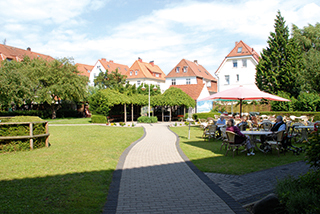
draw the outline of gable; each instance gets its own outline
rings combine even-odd
[[[142,62],[142,59],[138,59],[140,60],[136,60],[127,72],[126,71],[127,79],[129,79],[146,78],[156,80],[165,81],[165,79],[166,75],[164,73],[157,64],[156,66],[153,61],[149,63],[145,62]]]

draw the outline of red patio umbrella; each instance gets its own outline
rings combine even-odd
[[[219,92],[208,97],[198,100],[200,101],[218,99],[236,100],[240,100],[240,115],[241,117],[242,109],[242,101],[245,100],[251,100],[264,99],[276,101],[290,101],[290,100],[274,95],[261,91],[257,89],[246,88],[242,86],[240,86],[234,88]]]

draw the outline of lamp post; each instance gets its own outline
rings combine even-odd
[[[150,117],[150,82],[148,85],[148,117]],[[142,86],[141,90],[145,91],[146,89],[143,84],[143,88]],[[155,85],[153,89],[155,92],[157,89],[157,88]]]

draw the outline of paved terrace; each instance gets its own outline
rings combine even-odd
[[[182,152],[178,145],[178,139],[176,135],[167,128],[168,123],[158,123],[156,124],[144,124],[145,134],[142,138],[128,147],[122,155],[118,164],[117,169],[114,173],[113,180],[109,190],[108,199],[104,207],[104,213],[218,213],[247,213],[240,203],[244,204],[255,200],[272,191],[276,178],[280,175],[292,174],[296,175],[307,171],[308,167],[304,162],[300,162],[288,165],[241,176],[226,175],[211,173],[204,174],[194,167],[194,166]]]

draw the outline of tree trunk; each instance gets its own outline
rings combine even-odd
[[[164,107],[162,105],[162,122],[164,122]]]
[[[172,111],[172,107],[170,105],[170,111],[169,118],[169,122],[171,122]]]
[[[61,107],[60,104],[56,105],[57,104],[52,104],[51,109],[52,107],[52,119],[56,119],[56,114],[57,112],[60,108]]]
[[[184,119],[186,115],[186,107],[184,105]]]
[[[131,119],[132,123],[134,120],[133,116],[134,117],[133,111],[134,113],[133,104],[131,104],[131,113],[132,121]]]
[[[124,104],[124,121],[126,124],[127,120],[127,115],[126,108],[126,104]]]

